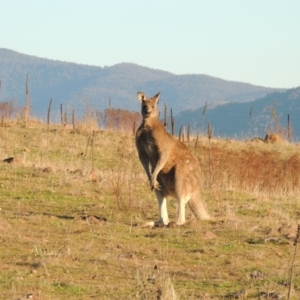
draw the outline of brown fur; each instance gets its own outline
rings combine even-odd
[[[158,200],[159,208],[159,221],[148,223],[148,225],[167,225],[169,222],[166,203],[166,198],[169,196],[176,198],[178,202],[178,216],[177,225],[181,225],[185,223],[185,204],[188,202],[195,216],[199,219],[209,219],[209,215],[204,208],[201,200],[200,183],[200,166],[197,159],[184,144],[167,133],[163,125],[159,122],[158,117],[157,103],[159,98],[159,94],[149,99],[142,93],[138,93],[138,97],[141,102],[141,111],[143,118],[142,123],[136,133],[136,145],[140,160],[148,177],[150,183],[151,189],[155,191]]]
[[[282,143],[283,141],[281,136],[277,134],[271,133],[269,135],[268,133],[265,137],[264,141],[267,143]]]

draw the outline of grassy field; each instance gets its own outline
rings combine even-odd
[[[69,129],[32,122],[25,127],[15,121],[0,129],[0,299],[138,299],[280,299],[287,298],[292,268],[292,299],[300,299],[300,277],[299,254],[294,244],[300,212],[300,146],[292,144],[271,144],[200,138],[195,149],[194,142],[189,146],[198,157],[202,168],[203,186],[203,200],[214,219],[210,221],[200,221],[177,228],[144,228],[140,226],[143,222],[157,219],[157,204],[138,159],[132,134],[122,132],[102,131],[87,125],[73,132]],[[170,200],[168,204],[171,219],[176,219],[176,201]],[[9,162],[2,161],[10,157],[15,158]]]

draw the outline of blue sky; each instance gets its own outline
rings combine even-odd
[[[204,74],[225,79],[250,83],[263,86],[290,88],[300,86],[300,0],[208,0],[204,1],[178,0],[60,0],[0,0],[1,7],[0,23],[1,33],[0,48],[6,48],[27,54],[45,58],[98,66],[110,66],[118,63],[129,62],[156,69],[164,70],[177,74]]]

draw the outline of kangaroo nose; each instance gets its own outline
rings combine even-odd
[[[149,106],[145,106],[143,107],[145,112],[148,113],[150,112],[150,107]]]

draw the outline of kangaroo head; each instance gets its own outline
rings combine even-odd
[[[144,119],[147,118],[157,118],[158,116],[157,104],[159,99],[160,93],[159,93],[151,98],[149,99],[147,99],[147,97],[144,93],[140,92],[137,94],[139,99],[141,103],[141,113]]]

